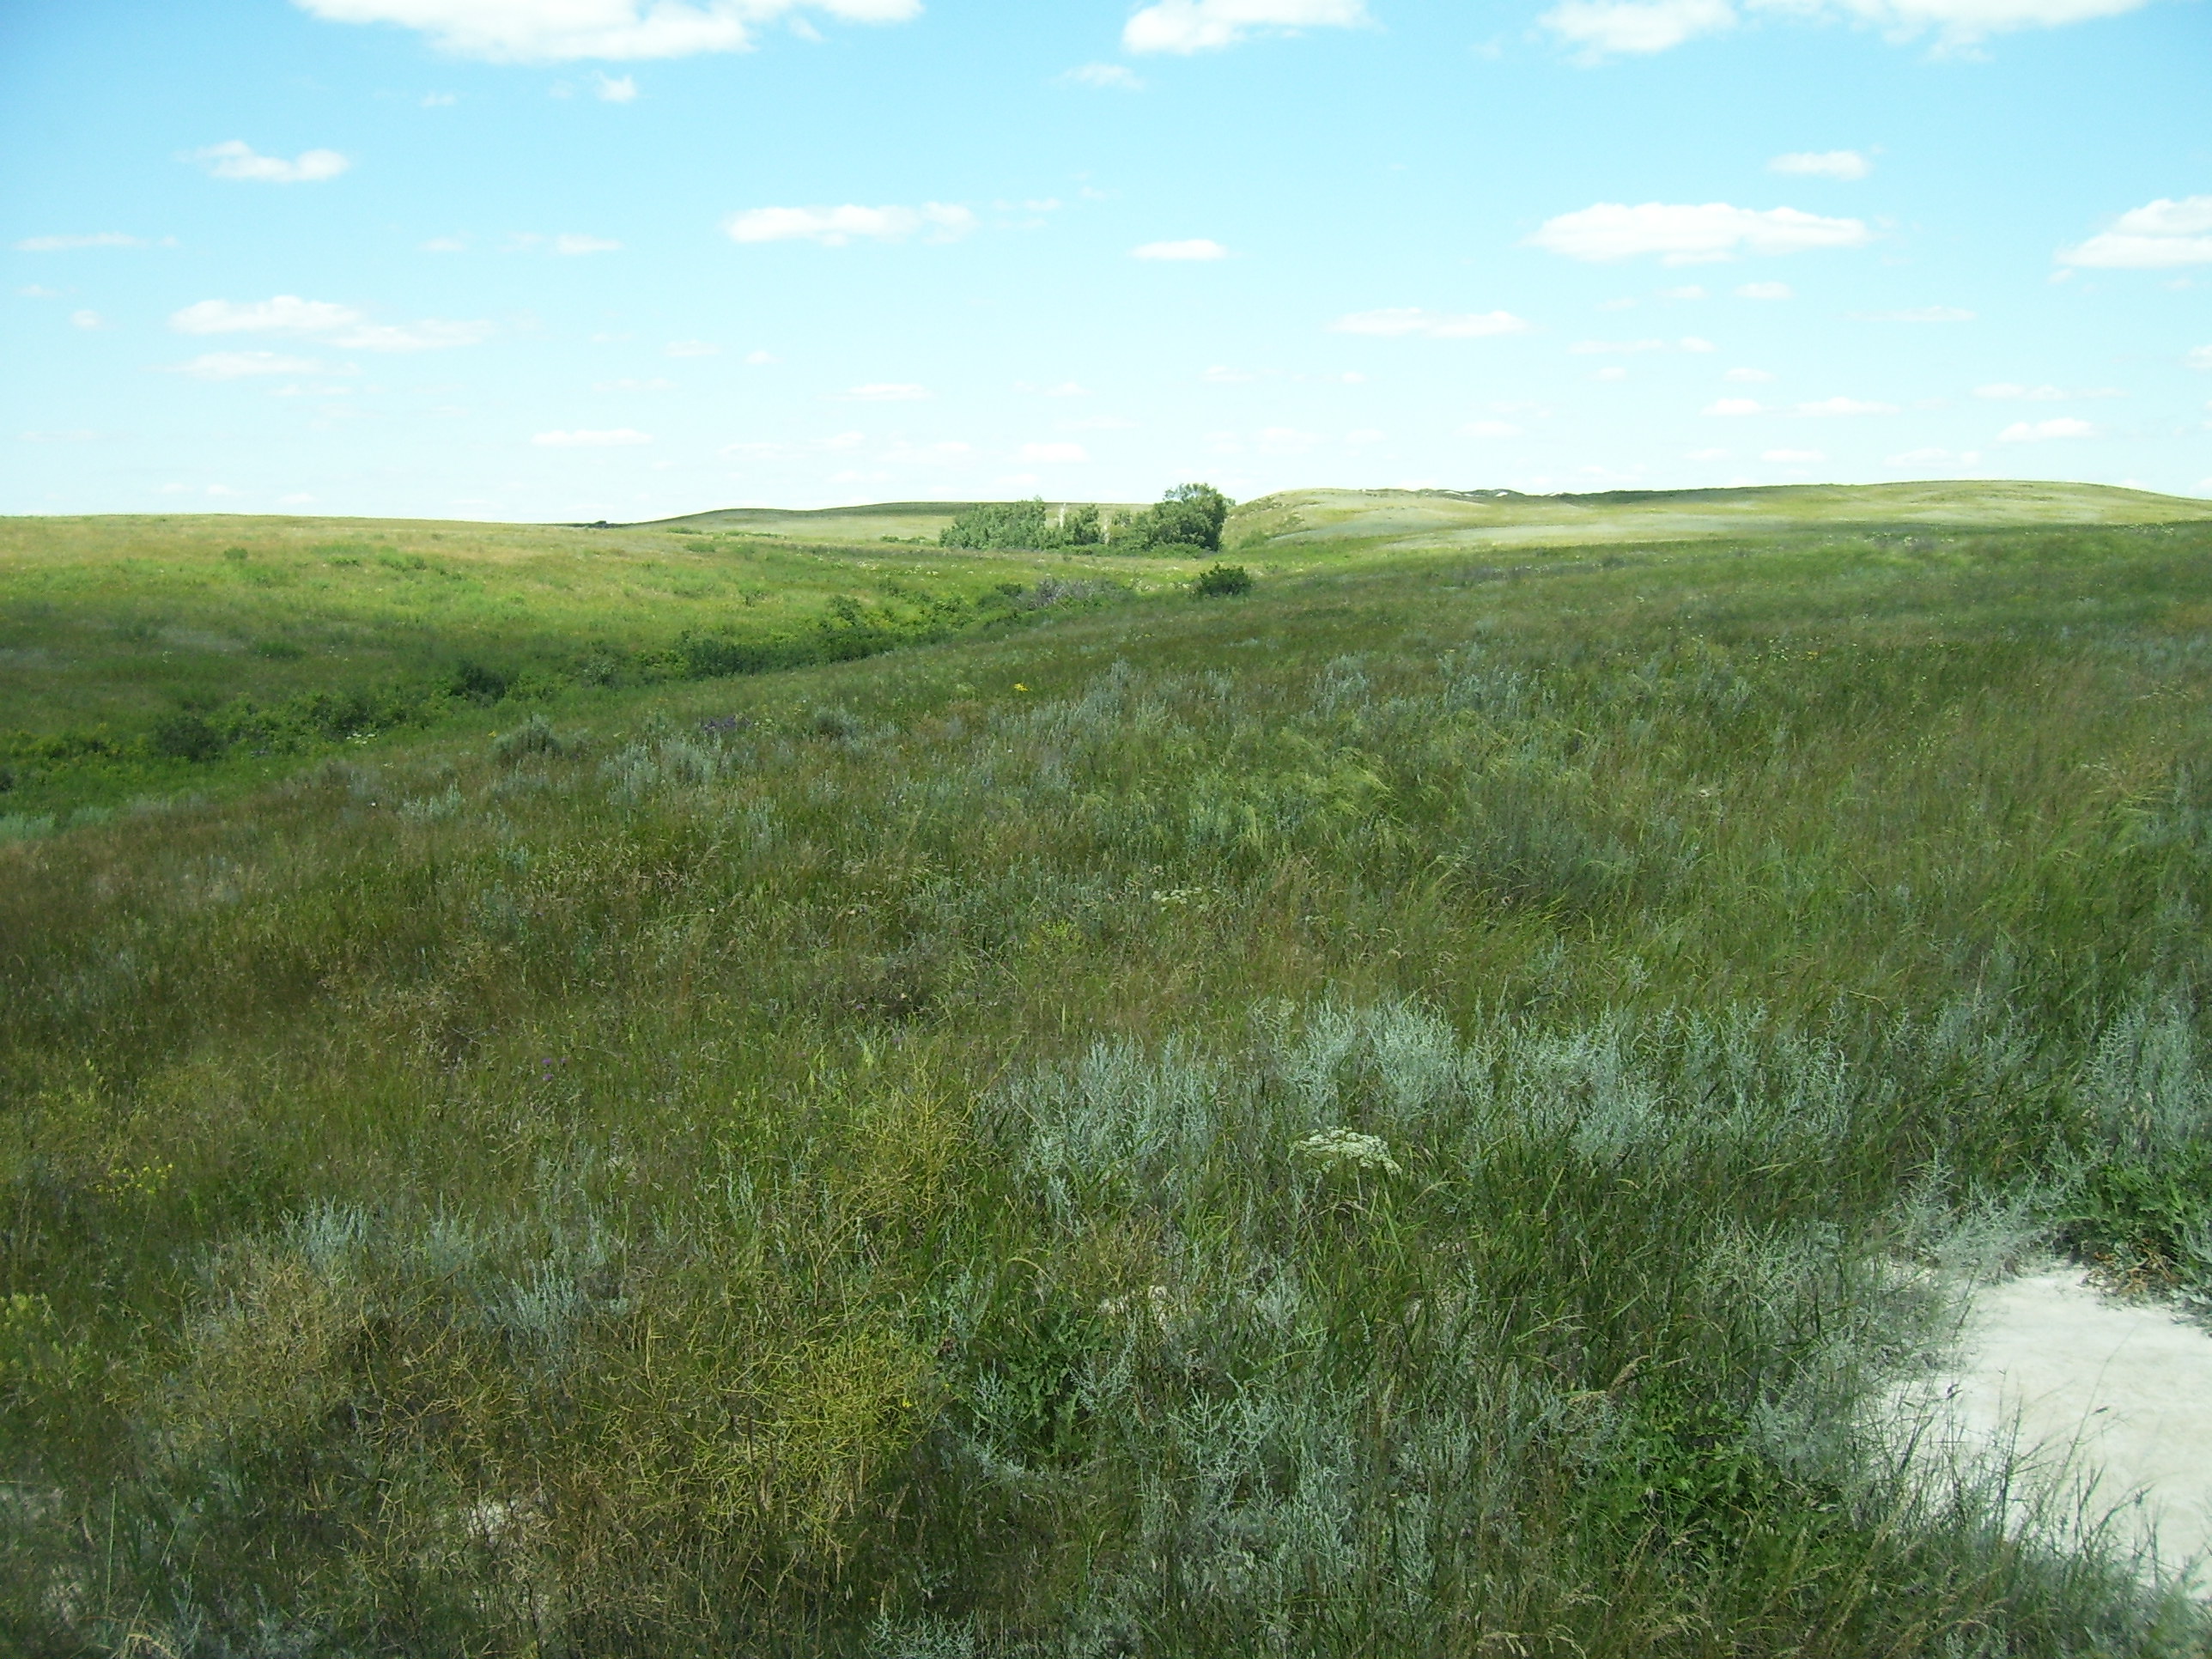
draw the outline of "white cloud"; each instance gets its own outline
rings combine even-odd
[[[2212,344],[2191,349],[2184,359],[2185,365],[2193,368],[2212,370]]]
[[[1118,431],[1139,429],[1140,423],[1127,417],[1112,415],[1098,415],[1056,422],[1060,429],[1071,431]]]
[[[726,223],[726,231],[733,240],[745,244],[809,240],[824,246],[840,246],[857,237],[881,240],[900,240],[927,227],[934,233],[933,240],[950,240],[975,229],[976,216],[967,207],[929,202],[916,208],[901,206],[769,207],[737,212]]]
[[[1703,412],[1707,416],[1745,416],[1764,413],[1764,406],[1753,398],[1729,398],[1717,400],[1705,408]]]
[[[1770,382],[1775,378],[1770,372],[1753,368],[1733,368],[1725,373],[1723,379],[1729,382],[1753,384]]]
[[[688,359],[709,357],[718,355],[721,349],[720,346],[712,343],[695,339],[672,342],[665,346],[663,355],[671,358]]]
[[[1516,423],[1500,420],[1481,420],[1467,424],[1460,428],[1461,434],[1467,436],[1492,439],[1503,439],[1522,435],[1522,428]]]
[[[1698,354],[1710,353],[1718,349],[1713,343],[1699,337],[1682,337],[1677,343],[1678,349],[1686,353]]]
[[[170,326],[178,331],[192,334],[286,331],[310,334],[326,333],[364,322],[363,314],[351,307],[331,302],[307,301],[293,295],[279,295],[267,301],[241,304],[216,300],[200,301],[179,310],[170,317]]]
[[[1362,0],[1160,0],[1133,14],[1125,26],[1122,37],[1125,48],[1136,52],[1189,53],[1235,45],[1255,31],[1320,27],[1358,27],[1370,21]]]
[[[593,383],[593,392],[658,392],[675,389],[676,383],[665,378],[626,378]]]
[[[249,332],[290,333],[322,338],[338,349],[390,352],[408,352],[471,345],[486,339],[492,331],[489,324],[427,319],[409,325],[374,325],[356,308],[331,302],[307,301],[294,295],[277,295],[268,301],[241,304],[216,300],[197,302],[172,314],[169,325],[178,332],[199,335]]]
[[[750,49],[753,27],[808,9],[847,21],[875,23],[904,21],[921,12],[921,0],[294,0],[301,8],[325,21],[351,23],[392,23],[423,31],[442,50],[461,56],[504,62],[549,62],[594,58],[617,60],[663,58]]]
[[[1805,450],[1777,448],[1762,452],[1761,459],[1766,462],[1780,464],[1801,464],[1821,461],[1826,458],[1821,452]]]
[[[1741,284],[1734,291],[1737,297],[1760,301],[1784,301],[1794,298],[1794,289],[1787,283],[1777,281],[1763,281]]]
[[[1091,63],[1067,70],[1056,78],[1060,83],[1084,86],[1097,88],[1135,91],[1142,89],[1144,82],[1126,66],[1104,63]]]
[[[2014,423],[1998,434],[1998,441],[2014,442],[2091,436],[2097,431],[2091,422],[2074,417],[2057,417],[2035,422],[2021,422]]]
[[[555,235],[552,241],[553,251],[558,255],[573,257],[605,252],[618,251],[622,246],[620,241],[583,234],[564,233]]]
[[[139,247],[146,245],[143,239],[125,234],[110,232],[85,234],[53,234],[35,236],[18,240],[13,246],[17,252],[44,252],[109,247]]]
[[[1974,395],[1984,399],[2004,401],[2033,401],[2046,402],[2119,397],[2126,395],[2118,387],[2104,387],[2074,390],[2047,384],[2032,386],[2015,383],[1997,383],[1975,387]]]
[[[925,400],[931,395],[926,386],[913,383],[868,383],[852,387],[842,395],[844,400],[866,402],[900,402]]]
[[[1090,458],[1083,445],[1071,442],[1031,442],[1021,446],[1019,459],[1025,463],[1057,464],[1072,464],[1087,462]]]
[[[459,100],[458,94],[451,93],[430,93],[423,95],[419,100],[420,106],[426,108],[449,107],[457,105]]]
[[[1779,174],[1820,177],[1845,181],[1862,179],[1871,173],[1871,163],[1858,151],[1845,149],[1824,152],[1794,152],[1776,156],[1768,162],[1768,170]]]
[[[1484,313],[1443,313],[1417,307],[1391,307],[1347,314],[1329,325],[1330,331],[1381,337],[1421,337],[1433,338],[1483,337],[1528,332],[1532,325],[1523,319],[1502,310]]]
[[[763,366],[779,362],[782,360],[765,349],[755,349],[747,353],[741,361],[749,366]],[[672,346],[667,355],[673,356],[713,355],[716,348],[709,348],[703,353],[695,352],[679,353]]]
[[[1929,306],[1875,313],[1852,313],[1856,320],[1912,324],[1936,324],[1968,322],[1976,320],[1976,313],[1971,310],[1948,306]]]
[[[185,363],[172,366],[172,371],[198,379],[219,381],[266,375],[294,375],[318,373],[323,366],[316,360],[264,350],[205,353]]]
[[[630,447],[648,444],[653,441],[651,435],[629,428],[616,428],[602,430],[556,430],[537,434],[530,440],[533,445],[549,447]]]
[[[2163,269],[2188,264],[2212,263],[2212,195],[2197,195],[2177,200],[2160,198],[2121,215],[2111,228],[2056,256],[2063,266],[2133,269]]]
[[[1143,245],[1131,250],[1131,258],[1149,261],[1214,261],[1229,258],[1229,252],[1223,245],[1208,239],[1192,239],[1184,240],[1157,241]]]
[[[634,76],[610,76],[603,72],[596,75],[596,94],[599,100],[619,104],[633,102],[639,95],[639,89]]]
[[[90,309],[79,309],[71,313],[69,319],[72,325],[81,330],[95,331],[104,327],[104,320],[97,312]]]
[[[1802,416],[1816,417],[1838,416],[1885,416],[1899,413],[1899,406],[1890,404],[1838,396],[1821,400],[1799,403],[1795,412]]]
[[[225,179],[282,184],[326,181],[345,173],[351,164],[345,155],[327,149],[309,149],[290,161],[258,154],[242,140],[231,140],[198,150],[186,158],[199,163],[214,177]]]
[[[1600,262],[1656,253],[1669,265],[1730,259],[1741,253],[1783,254],[1814,249],[1858,246],[1872,239],[1863,221],[1820,216],[1786,207],[1759,210],[1719,203],[1689,204],[1601,203],[1548,220],[1528,240],[1528,244],[1579,260]]]
[[[1578,355],[1632,354],[1665,349],[1667,342],[1657,338],[1648,338],[1632,342],[1613,342],[1594,340],[1577,342],[1569,347],[1570,353]]]
[[[1591,58],[1616,54],[1650,53],[1668,50],[1692,39],[1731,28],[1738,20],[1729,0],[1566,0],[1540,16],[1538,22]]]
[[[1595,370],[1589,378],[1593,380],[1602,382],[1617,382],[1626,380],[1628,377],[1628,371],[1624,366],[1612,365]]]

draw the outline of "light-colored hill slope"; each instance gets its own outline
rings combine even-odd
[[[1231,546],[1288,550],[1299,545],[1359,541],[1396,550],[1456,546],[1570,545],[1584,543],[1711,538],[1845,525],[1994,526],[2154,523],[2212,519],[2212,502],[2100,485],[2012,481],[1956,481],[1854,486],[1812,486],[1674,491],[1620,491],[1589,495],[1526,495],[1507,491],[1306,489],[1278,493],[1239,507],[1229,526]]]

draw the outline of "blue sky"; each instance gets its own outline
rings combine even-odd
[[[0,7],[1,513],[217,510],[512,519],[635,519],[726,505],[1008,496],[1141,500],[1194,477],[1244,497],[1302,484],[1567,489],[1985,476],[2075,478],[2212,495],[2212,7],[2203,0],[13,0]]]

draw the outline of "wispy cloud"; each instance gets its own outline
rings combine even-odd
[[[1533,325],[1525,319],[1501,309],[1484,313],[1445,313],[1417,307],[1391,307],[1346,314],[1329,325],[1330,331],[1379,337],[1471,338],[1528,333]]]
[[[844,401],[878,403],[921,401],[927,399],[931,395],[927,386],[915,383],[879,383],[856,385],[838,396]]]
[[[208,352],[183,363],[171,366],[171,371],[204,380],[222,381],[263,376],[308,374],[320,372],[323,365],[317,360],[266,350]]]
[[[1972,310],[1954,307],[1936,305],[1877,312],[1850,313],[1855,320],[1910,324],[1943,324],[1976,321],[1976,313]]]
[[[1897,404],[1838,396],[1820,400],[1799,403],[1795,411],[1798,416],[1814,417],[1884,416],[1894,415],[1900,411]]]
[[[596,94],[599,100],[619,104],[626,104],[635,100],[639,94],[639,88],[633,76],[611,76],[601,72],[596,76]]]
[[[2047,384],[2036,386],[2004,382],[1978,386],[1973,390],[1976,398],[1996,401],[2026,401],[2049,402],[2122,397],[2124,393],[2116,386],[2074,390]]]
[[[916,207],[847,205],[806,207],[766,207],[738,211],[726,222],[726,234],[742,245],[807,240],[828,246],[841,246],[857,238],[882,241],[901,240],[927,228],[937,240],[951,240],[971,232],[977,223],[975,214],[964,206],[929,202]]]
[[[574,257],[621,250],[623,244],[617,240],[580,233],[562,233],[553,237],[551,246],[556,254],[566,257]]]
[[[1768,171],[1784,175],[1821,177],[1843,181],[1860,180],[1869,175],[1873,164],[1856,150],[1843,149],[1821,152],[1794,152],[1774,156],[1768,163]]]
[[[1208,239],[1191,239],[1182,240],[1158,241],[1142,245],[1131,251],[1131,257],[1142,260],[1175,262],[1211,262],[1229,258],[1229,250],[1220,243]]]
[[[17,252],[47,252],[100,248],[135,248],[148,246],[143,239],[121,233],[107,232],[82,234],[52,234],[33,236],[18,240],[13,246]]]
[[[2093,436],[2098,430],[2092,422],[2075,417],[2056,417],[2038,422],[2019,422],[2008,426],[1998,434],[1998,441],[2018,442]]]
[[[351,163],[343,154],[327,149],[307,149],[291,160],[260,155],[242,140],[231,140],[192,152],[186,159],[197,162],[216,178],[234,180],[280,184],[320,182],[334,179],[349,170]]]
[[[1091,63],[1066,71],[1055,78],[1061,84],[1133,92],[1143,89],[1144,83],[1140,77],[1125,66],[1107,63]]]
[[[2121,269],[2166,269],[2188,264],[2212,263],[2212,194],[2178,199],[2160,198],[2121,215],[2110,228],[2073,247],[2062,250],[2057,257],[2061,266]]]
[[[1125,48],[1135,52],[1187,54],[1230,46],[1260,33],[1302,28],[1359,27],[1370,21],[1362,0],[1160,0],[1135,12],[1125,24],[1122,38]]]
[[[654,441],[651,434],[625,428],[598,430],[552,430],[534,434],[531,441],[533,445],[548,447],[616,447],[641,446]]]
[[[1790,284],[1778,281],[1762,281],[1741,284],[1733,291],[1737,297],[1765,302],[1784,301],[1795,298],[1795,292]]]
[[[1743,253],[1784,254],[1818,249],[1856,247],[1871,240],[1871,233],[1860,220],[1820,216],[1788,207],[1760,210],[1720,203],[1691,204],[1602,203],[1548,220],[1527,240],[1530,245],[1580,260],[1599,263],[1656,253],[1668,265],[1727,260]]]
[[[1942,49],[1968,49],[1993,35],[2029,28],[2058,27],[2134,10],[2148,0],[1745,0],[1741,8],[1732,0],[1565,0],[1537,20],[1590,62],[1612,55],[1657,52],[1735,27],[1745,14],[1783,14],[1810,21],[1843,21],[1874,26],[1893,40],[1909,41],[1933,33]]]
[[[295,3],[316,16],[333,22],[394,24],[422,31],[439,48],[454,54],[497,62],[556,62],[584,59],[643,60],[748,50],[754,43],[753,27],[789,16],[800,23],[808,9],[844,21],[872,23],[900,22],[921,13],[921,0],[705,0],[702,4],[677,0],[295,0]]]
[[[1540,24],[1591,59],[1613,55],[1646,54],[1668,50],[1699,36],[1724,31],[1735,26],[1737,16],[1729,0],[1565,0],[1539,17]]]
[[[1756,416],[1764,412],[1764,405],[1753,399],[1741,398],[1725,398],[1709,404],[1702,412],[1707,416],[1728,417]]]
[[[286,333],[319,338],[339,349],[404,353],[477,344],[493,332],[488,322],[427,319],[406,325],[374,324],[355,307],[332,302],[311,301],[293,295],[278,295],[266,301],[240,303],[218,300],[202,301],[171,314],[171,329],[185,334]]]

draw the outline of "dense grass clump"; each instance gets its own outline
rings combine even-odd
[[[1941,1317],[1925,1276],[2008,1218],[2143,1278],[2203,1282],[2203,1189],[2160,1182],[2207,1156],[2205,1060],[2212,532],[2152,528],[1543,554],[1505,571],[1452,555],[1273,580],[1235,605],[1144,597],[1022,631],[776,675],[609,692],[586,728],[540,715],[483,736],[323,760],[255,795],[152,808],[0,847],[0,1641],[51,1654],[2102,1655],[2201,1651],[2198,1616],[2078,1532],[2021,1527],[2007,1493],[1913,1468],[1881,1406]]]

